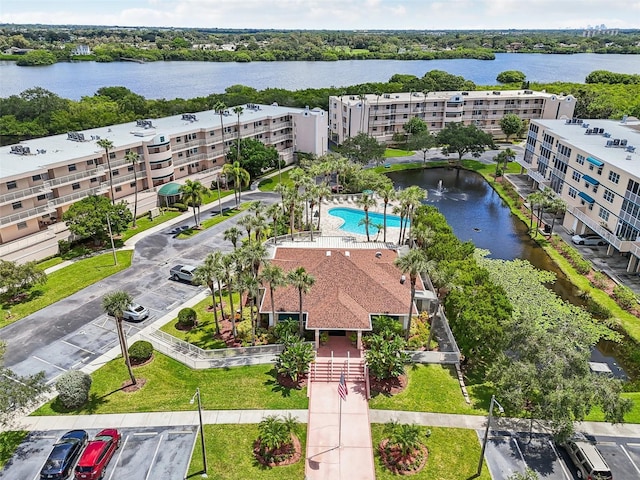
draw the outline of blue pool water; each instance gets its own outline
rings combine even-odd
[[[365,211],[357,209],[340,207],[336,208],[333,208],[328,211],[329,214],[344,220],[344,222],[340,229],[351,233],[366,235],[365,226],[363,225],[359,225],[360,220],[365,217]],[[369,216],[371,223],[369,230],[369,235],[375,235],[378,231],[373,225],[378,224],[382,225],[384,222],[384,214],[370,211]],[[387,227],[400,227],[400,218],[399,216],[387,214]]]

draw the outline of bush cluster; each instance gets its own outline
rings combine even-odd
[[[184,308],[179,311],[178,317],[178,323],[181,327],[186,328],[192,328],[196,325],[197,319],[197,314],[195,310],[191,308]]]
[[[85,404],[88,400],[90,388],[92,383],[91,377],[87,374],[78,370],[71,370],[61,375],[56,382],[56,388],[58,392],[58,399],[63,406],[68,409],[73,409],[78,408]]]
[[[638,306],[638,300],[636,296],[633,291],[629,288],[623,285],[617,285],[613,291],[613,295],[616,301],[620,306],[622,308],[628,311]]]
[[[182,212],[186,212],[188,209],[188,208],[185,204],[177,202],[173,204],[172,207]]]
[[[135,363],[141,363],[146,361],[150,359],[152,355],[154,350],[151,342],[139,340],[141,341],[137,341],[130,346],[128,351],[130,359]]]
[[[575,268],[578,273],[585,275],[591,270],[591,266],[589,262],[583,258],[577,250],[567,244],[563,242],[559,242],[555,244],[555,245],[561,255],[566,258],[571,265]]]

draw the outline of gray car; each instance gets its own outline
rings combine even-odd
[[[142,321],[148,317],[149,317],[149,310],[145,307],[141,305],[136,303],[132,303],[123,313],[123,319],[131,321],[136,322]]]
[[[572,242],[578,245],[599,246],[604,246],[607,242],[603,238],[598,235],[594,234],[582,234],[580,235],[576,235],[572,236]]]
[[[176,265],[170,269],[170,274],[172,279],[176,281],[180,280],[191,283],[194,278],[194,273],[197,267],[190,265]]]

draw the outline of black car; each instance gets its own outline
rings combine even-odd
[[[40,473],[40,479],[45,480],[52,479],[56,480],[67,479],[73,470],[73,466],[77,461],[88,441],[88,436],[86,431],[82,430],[73,430],[64,434],[54,446]]]

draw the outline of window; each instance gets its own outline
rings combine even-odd
[[[576,198],[577,194],[577,190],[572,187],[569,187],[568,194],[571,198]]]
[[[598,185],[594,185],[592,189],[593,193],[597,193],[598,189]]]
[[[87,160],[86,163],[88,165],[93,165],[94,163],[94,159],[89,159],[91,160]]]
[[[618,184],[619,183],[620,175],[612,171],[610,171],[609,174],[608,179],[612,182],[616,184]]]
[[[94,177],[89,180],[91,181],[89,182],[94,183],[98,181],[97,177]]]
[[[185,169],[184,167],[180,167],[179,171],[183,172]]]
[[[601,175],[603,171],[603,167],[601,166],[599,166],[597,170],[597,174],[600,175]]]
[[[612,203],[614,199],[614,195],[612,191],[607,189],[605,189],[605,190],[603,193],[603,198],[610,203]]]
[[[114,176],[119,175],[119,170],[117,169],[113,171],[112,174]]]
[[[130,185],[131,188],[135,188],[136,186],[136,182],[131,182]]]
[[[601,218],[605,221],[608,221],[610,213],[609,211],[602,207],[600,207],[598,215]]]
[[[116,158],[116,154],[115,152],[111,152],[109,155],[110,160],[111,159],[115,159]]]
[[[74,164],[70,164],[72,165],[68,165],[68,170],[69,172],[76,171],[77,169],[76,165]]]
[[[80,188],[80,183],[73,183],[72,185],[72,189],[75,190],[81,189]]]
[[[122,188],[121,186],[117,186],[116,188],[115,186],[115,191],[118,192],[119,192],[123,189]]]
[[[26,228],[27,228],[27,223],[23,221],[24,222],[20,222],[17,224],[17,228],[20,230]]]
[[[40,174],[36,174],[38,175],[33,175],[32,178],[33,181],[40,181],[42,177],[41,176]]]
[[[128,171],[131,172],[134,170],[134,166],[130,165],[132,166],[128,166]]]
[[[7,189],[9,190],[17,188],[17,182],[15,181],[11,181],[6,183]]]
[[[581,178],[581,176],[579,172],[575,171],[573,171],[572,175],[572,179],[577,182],[579,182]]]
[[[37,196],[37,200],[40,201],[44,200],[46,198],[46,194],[42,194]]]
[[[20,201],[12,203],[12,206],[13,210],[21,209],[22,207],[22,203],[23,202]]]

